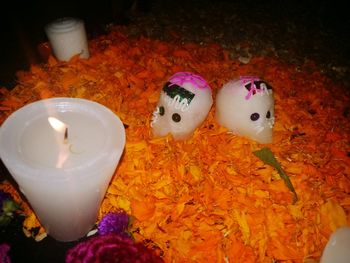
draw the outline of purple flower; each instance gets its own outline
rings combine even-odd
[[[0,262],[5,263],[11,263],[10,257],[8,255],[9,249],[10,251],[10,246],[7,244],[0,244]]]
[[[141,243],[134,243],[131,239],[120,236],[116,234],[109,234],[92,237],[86,241],[80,243],[68,251],[66,255],[66,263],[101,263],[108,262],[131,263],[162,263],[163,261],[161,257],[157,255],[154,251],[147,248]]]
[[[128,232],[129,220],[129,216],[124,212],[113,212],[115,213],[111,213],[107,214],[102,218],[97,227],[98,229],[98,233],[101,235],[105,235],[111,233],[119,234],[119,235],[127,237],[129,236],[127,232]]]

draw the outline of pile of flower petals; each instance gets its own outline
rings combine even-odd
[[[76,57],[69,62],[58,62],[51,56],[46,64],[32,66],[30,71],[18,73],[19,83],[11,92],[1,88],[0,123],[13,111],[30,102],[44,98],[65,96],[89,99],[107,106],[120,117],[126,128],[127,141],[124,153],[101,206],[99,218],[109,212],[122,209],[134,217],[132,233],[135,239],[159,251],[166,262],[271,262],[275,260],[301,262],[307,259],[318,259],[331,233],[337,228],[350,223],[350,151],[349,96],[343,86],[338,86],[322,75],[312,63],[299,67],[288,65],[269,57],[254,57],[248,65],[230,59],[229,52],[217,45],[182,44],[142,38],[130,39],[117,31],[90,41],[91,59],[81,61]],[[202,125],[191,138],[185,141],[174,141],[171,136],[160,138],[153,138],[150,127],[150,120],[161,90],[168,77],[179,71],[189,71],[202,75],[213,89],[213,97],[224,82],[242,75],[255,75],[267,81],[274,88],[276,121],[274,129],[274,142],[268,145],[290,178],[299,197],[297,202],[293,204],[293,196],[276,171],[258,159],[252,152],[263,147],[254,141],[228,133],[226,129],[217,124],[214,118],[215,104]],[[24,228],[29,229],[39,224],[29,209]]]

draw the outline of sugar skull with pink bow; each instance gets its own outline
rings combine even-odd
[[[224,126],[237,135],[245,136],[260,143],[271,143],[273,139],[274,113],[274,100],[272,87],[264,81],[257,77],[247,76],[243,76],[238,79],[231,80],[222,87],[217,94],[216,99],[216,109],[215,116],[219,124]]]
[[[211,107],[213,102],[211,89],[206,81],[201,76],[188,72],[178,72],[171,77],[166,83],[160,93],[160,96],[155,110],[152,117],[151,125],[154,136],[158,137],[165,136],[170,133],[172,134],[175,140],[182,140],[187,139],[192,135],[195,130],[205,119]]]

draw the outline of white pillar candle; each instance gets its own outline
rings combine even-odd
[[[98,210],[112,176],[114,173],[124,148],[125,142],[125,129],[119,118],[111,111],[98,103],[82,99],[66,98],[55,98],[35,102],[27,105],[16,111],[7,118],[0,129],[0,157],[18,184],[20,189],[26,197],[49,235],[60,241],[71,241],[79,239],[87,233],[95,223]],[[56,131],[52,126],[48,118],[55,118],[62,126]]]
[[[53,52],[57,59],[63,61],[67,61],[75,55],[80,54],[80,57],[85,59],[89,58],[88,42],[85,30],[84,22],[82,20],[73,18],[60,18],[46,25],[45,30],[47,36],[51,45]]]

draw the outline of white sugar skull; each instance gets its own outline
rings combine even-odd
[[[272,129],[274,124],[274,101],[272,87],[262,80],[256,77],[244,76],[238,79],[232,80],[225,84],[217,94],[216,101],[216,111],[215,116],[219,124],[220,124],[227,128],[237,135],[245,136],[261,143],[271,143],[273,133]]]
[[[159,137],[164,136],[171,132],[175,140],[183,140],[189,138],[197,127],[200,126],[206,117],[211,107],[213,102],[211,89],[205,80],[201,76],[188,72],[178,72],[171,77],[164,86],[160,94],[156,109],[153,113],[151,125],[154,136]]]

